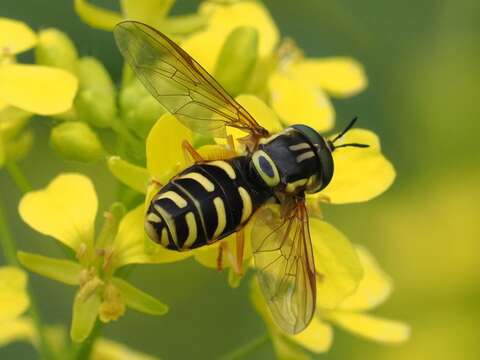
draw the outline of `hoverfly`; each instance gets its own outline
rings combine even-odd
[[[332,153],[336,148],[334,144],[354,123],[356,119],[332,142],[307,125],[294,125],[277,134],[270,134],[237,102],[226,92],[218,82],[178,45],[162,33],[147,25],[136,21],[124,21],[115,26],[114,35],[119,49],[140,80],[152,95],[183,124],[195,132],[213,137],[227,137],[226,126],[242,130],[248,134],[242,141],[246,146],[245,154],[226,159],[205,162],[190,144],[184,144],[184,148],[195,160],[194,164],[175,176],[159,190],[151,202],[146,214],[145,231],[153,241],[169,249],[183,251],[213,243],[233,233],[237,233],[237,265],[242,263],[244,227],[255,214],[251,238],[258,279],[274,319],[283,330],[289,333],[298,333],[308,325],[315,311],[316,297],[316,276],[304,194],[318,192],[328,185],[333,175],[334,167]],[[367,146],[360,144],[343,144],[342,146]]]

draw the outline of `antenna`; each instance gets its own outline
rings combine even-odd
[[[355,116],[341,133],[336,136],[333,140],[329,141],[329,143],[332,149],[332,151],[338,148],[345,147],[351,147],[366,148],[370,146],[368,144],[352,143],[343,144],[335,147],[334,143],[345,135],[354,125],[357,121],[359,117]]]

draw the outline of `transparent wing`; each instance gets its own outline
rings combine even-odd
[[[287,333],[297,333],[303,330],[309,323],[315,311],[316,297],[315,267],[308,225],[308,216],[304,200],[288,196],[282,205],[268,205],[259,210],[255,218],[255,222],[252,229],[252,245],[259,283],[276,323]]]
[[[216,80],[179,46],[162,33],[143,23],[132,21],[124,21],[115,26],[114,33],[117,45],[124,57],[132,67],[137,76],[149,91],[167,110],[173,114],[185,125],[195,132],[222,138],[226,136],[225,125],[238,128],[257,136],[267,136],[267,131],[256,122],[250,114],[227,93]]]

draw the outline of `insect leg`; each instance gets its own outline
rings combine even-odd
[[[182,147],[184,154],[186,162],[189,163],[193,158],[194,163],[203,162],[204,160],[203,158],[194,148],[188,141],[184,140],[182,143]]]
[[[243,273],[243,263],[245,244],[245,234],[243,229],[236,233],[236,252],[235,271],[237,275],[242,275]]]
[[[235,152],[235,147],[234,140],[232,135],[228,135],[227,139],[227,143],[229,150],[232,150],[230,151]]]
[[[240,274],[241,269],[240,269],[234,256],[231,250],[226,241],[220,241],[219,247],[219,251],[217,257],[217,270],[219,271],[223,271],[223,263],[224,255],[225,253],[230,264],[233,268],[236,274]],[[243,253],[242,256],[243,258]]]

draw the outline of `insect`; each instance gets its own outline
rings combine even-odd
[[[242,141],[247,147],[243,155],[206,162],[189,143],[184,143],[184,151],[192,156],[196,163],[175,176],[159,190],[151,202],[145,217],[145,230],[152,240],[169,249],[183,251],[213,243],[235,232],[237,243],[236,268],[240,270],[243,259],[244,228],[254,215],[251,238],[258,279],[274,320],[287,333],[298,333],[308,325],[315,311],[316,297],[316,275],[308,222],[305,194],[318,192],[326,187],[332,178],[334,169],[332,153],[336,148],[346,146],[366,147],[362,144],[333,145],[355,124],[356,118],[331,142],[306,125],[294,125],[277,134],[270,134],[237,102],[228,94],[216,80],[179,46],[165,35],[146,24],[134,21],[124,21],[115,26],[114,35],[119,49],[140,80],[153,96],[185,126],[198,133],[214,137],[227,137],[226,127],[238,128],[248,134]],[[226,249],[220,246],[219,260]]]

